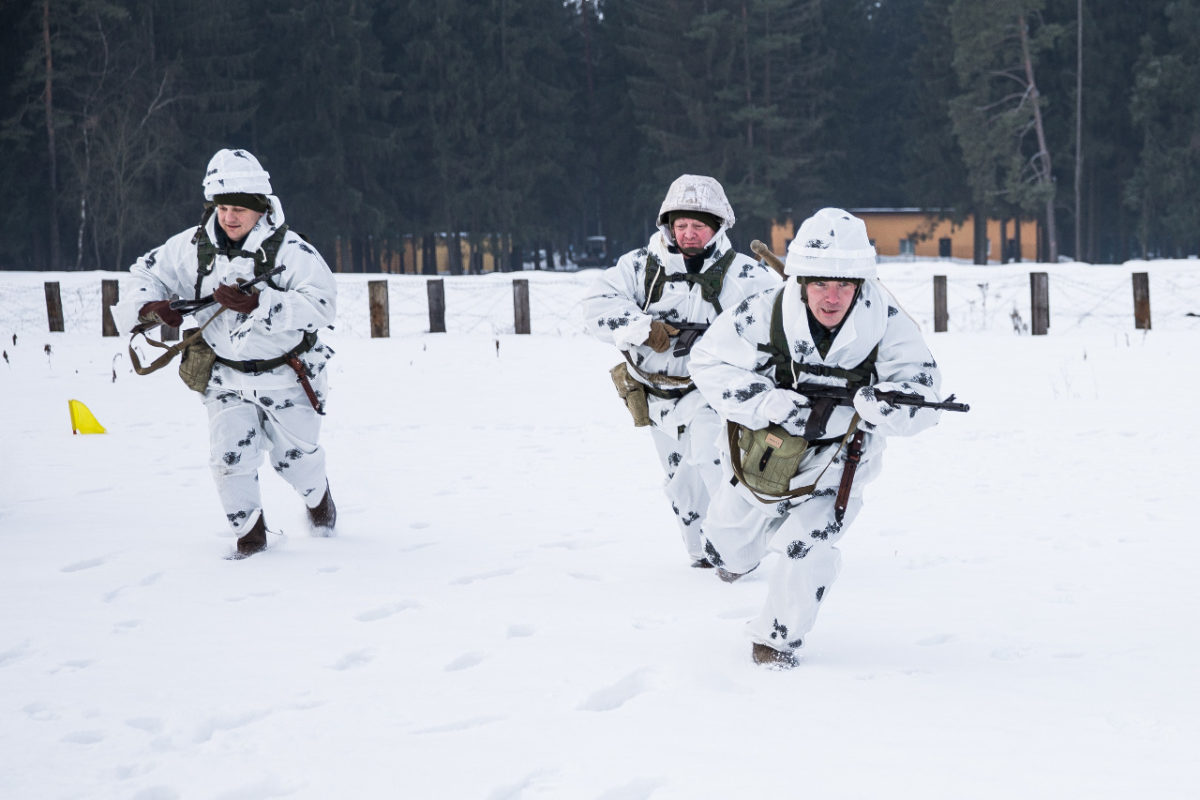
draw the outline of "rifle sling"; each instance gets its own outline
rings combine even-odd
[[[166,366],[180,353],[193,343],[201,336],[203,331],[213,320],[228,308],[222,307],[202,325],[179,342],[173,345],[167,345],[162,342],[150,338],[146,333],[153,325],[147,326],[139,325],[133,329],[128,348],[129,355],[133,368],[137,374],[142,375],[150,374]],[[151,345],[167,351],[146,366],[142,365],[133,347],[133,341],[138,335],[142,335],[146,342]]]
[[[664,373],[651,373],[640,369],[634,362],[627,350],[622,352],[630,367],[639,375],[652,383],[645,386],[647,392],[656,396],[666,398],[677,398],[683,396],[696,388],[690,377],[684,376],[671,376]],[[661,384],[672,388],[662,388]]]

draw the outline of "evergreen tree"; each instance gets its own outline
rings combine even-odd
[[[1038,14],[1042,0],[1001,0],[983,5],[972,0],[956,0],[951,7],[951,27],[955,50],[954,63],[962,90],[951,102],[951,114],[957,139],[962,147],[976,204],[989,215],[998,212],[1005,217],[1044,211],[1050,260],[1056,260],[1057,238],[1055,227],[1055,177],[1046,138],[1042,99],[1035,76],[1035,63],[1043,51],[1053,48],[1062,31],[1061,26],[1042,23]]]
[[[1139,232],[1144,256],[1180,257],[1200,251],[1196,225],[1200,215],[1200,148],[1197,144],[1200,127],[1200,58],[1194,48],[1200,34],[1200,4],[1192,0],[1176,0],[1167,4],[1165,11],[1169,22],[1166,39],[1160,47],[1149,35],[1143,39],[1143,54],[1136,67],[1131,117],[1142,137],[1138,166],[1128,186],[1126,199],[1139,213]]]
[[[816,0],[707,0],[687,15],[674,6],[630,0],[622,47],[628,66],[627,82],[633,118],[645,140],[650,161],[636,195],[643,207],[656,209],[668,183],[682,173],[710,174],[722,182],[739,218],[739,238],[766,238],[769,222],[791,207],[811,204],[823,194],[821,165],[827,156],[817,137],[827,119],[830,92],[826,78],[820,3]]]
[[[925,0],[918,17],[921,36],[911,56],[910,73],[917,87],[910,112],[900,118],[899,124],[903,132],[902,171],[906,203],[930,210],[959,224],[968,217],[975,205],[974,196],[968,184],[963,151],[954,133],[949,105],[958,92],[958,82],[953,67],[949,11],[952,0]]]

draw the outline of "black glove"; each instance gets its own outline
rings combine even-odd
[[[243,314],[250,314],[259,304],[259,296],[257,290],[253,290],[249,293],[243,293],[233,286],[222,284],[213,291],[213,299],[223,306]]]
[[[183,318],[180,312],[170,308],[170,300],[160,300],[147,303],[139,310],[139,321],[146,323],[160,323],[172,327],[178,327],[182,324]]]

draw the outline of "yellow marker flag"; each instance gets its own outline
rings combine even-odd
[[[81,433],[86,434],[101,434],[106,433],[106,429],[99,423],[91,412],[82,402],[72,399],[68,400],[73,434]]]

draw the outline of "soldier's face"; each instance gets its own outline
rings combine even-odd
[[[680,217],[672,225],[672,232],[674,236],[676,246],[686,254],[691,255],[699,252],[704,249],[715,234],[715,230],[706,224],[698,220]]]
[[[825,327],[831,329],[840,324],[847,315],[856,294],[857,285],[852,281],[827,280],[807,280],[805,286],[808,307],[819,322]]]
[[[238,206],[224,205],[216,205],[216,211],[219,225],[231,239],[237,241],[242,239],[252,230],[263,215],[262,213]]]

